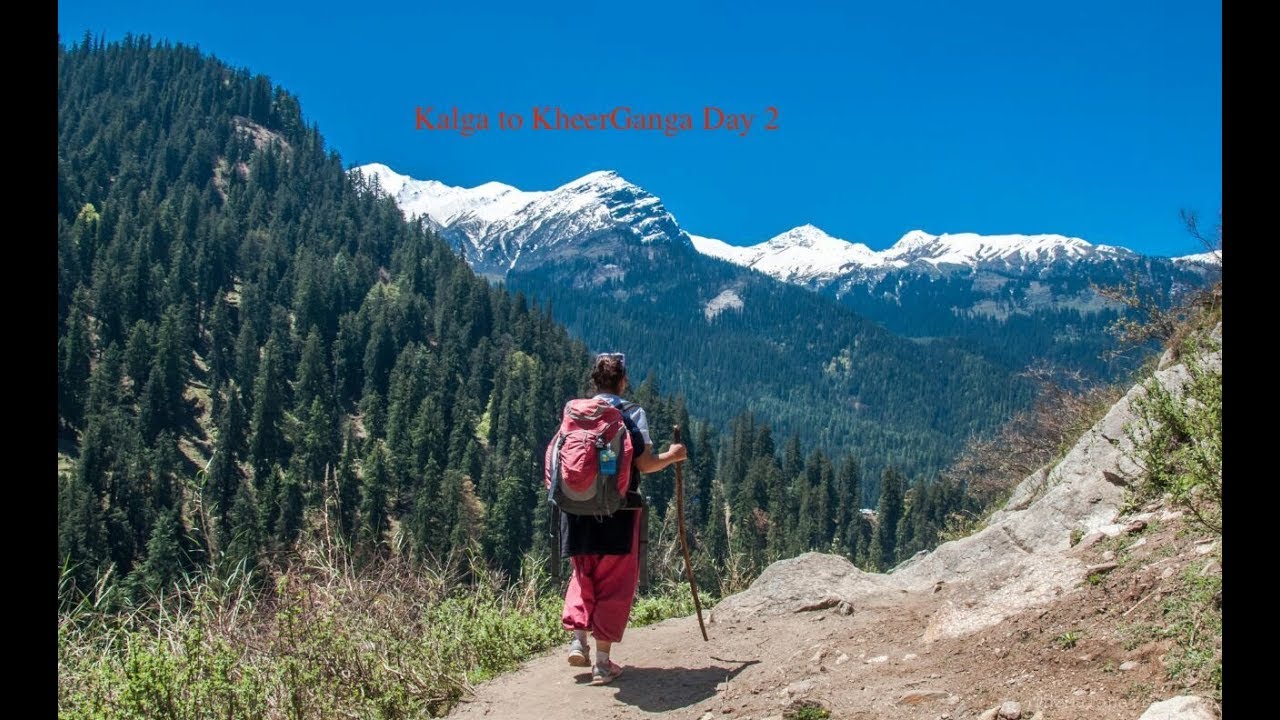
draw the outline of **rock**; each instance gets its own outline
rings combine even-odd
[[[1001,720],[1020,720],[1022,716],[1022,710],[1020,704],[1015,701],[1005,701],[999,708],[997,716]]]
[[[1050,467],[1046,466],[1037,470],[1016,486],[1010,498],[1002,509],[1007,512],[1016,512],[1026,510],[1040,496],[1047,485]]]
[[[1140,519],[1135,519],[1128,523],[1125,528],[1126,533],[1131,534],[1139,532],[1143,530],[1147,527],[1147,522]]]
[[[1077,551],[1088,549],[1106,537],[1106,534],[1100,531],[1094,531],[1084,536],[1073,548]]]
[[[1196,553],[1202,555],[1208,554],[1214,551],[1217,545],[1216,541],[1210,540],[1202,541],[1196,544],[1195,549]]]
[[[1124,549],[1131,551],[1135,549],[1144,546],[1147,542],[1147,537],[1142,537],[1137,540],[1133,543]]]
[[[905,662],[914,660],[918,658],[918,655],[914,653],[908,653],[901,659]]]
[[[845,558],[830,554],[808,552],[791,559],[779,561],[769,565],[747,590],[724,598],[711,612],[712,622],[731,622],[736,619],[834,608],[843,614],[851,613],[856,600],[885,587],[884,575],[863,572]]]
[[[1139,720],[1219,720],[1221,716],[1220,707],[1210,699],[1198,696],[1177,696],[1153,704],[1140,716]]]
[[[1124,662],[1119,665],[1119,670],[1124,671],[1130,671],[1139,668],[1139,663],[1133,660],[1129,660]]]
[[[714,716],[714,712],[708,711],[703,714],[698,720],[713,720]]]
[[[982,714],[978,716],[978,720],[996,720],[999,709],[1000,708],[996,707],[983,712]]]
[[[1125,532],[1125,526],[1117,523],[1112,523],[1101,526],[1098,531],[1103,533],[1107,538],[1114,538]]]
[[[1129,485],[1130,479],[1118,473],[1104,469],[1102,473],[1105,480],[1115,485],[1123,487]]]
[[[1184,513],[1181,511],[1175,511],[1165,510],[1160,516],[1160,522],[1169,522],[1182,519]]]
[[[865,661],[868,664],[874,664],[885,663],[889,659],[887,655],[880,655],[869,658]]]
[[[1207,576],[1215,574],[1221,574],[1222,569],[1220,564],[1215,560],[1212,559],[1207,561],[1200,571],[1200,576]]]
[[[799,697],[807,694],[813,690],[813,683],[808,680],[801,680],[792,683],[787,686],[779,693],[781,697],[788,698]]]
[[[1108,562],[1116,560],[1116,553],[1111,550],[1107,550],[1102,554],[1101,558],[1104,562]]]
[[[1111,561],[1113,562],[1106,562],[1094,565],[1086,566],[1085,571],[1086,578],[1090,576],[1110,572],[1118,568],[1119,566],[1118,562]]]
[[[836,664],[840,665],[849,660],[849,656],[845,653],[841,653],[836,660]]]
[[[1107,537],[1128,536],[1137,518],[1122,514],[1129,489],[1116,481],[1140,477],[1129,431],[1137,417],[1133,403],[1148,393],[1142,383],[1136,384],[1097,422],[1082,434],[1059,462],[1026,475],[1011,495],[1015,498],[990,516],[985,528],[963,539],[947,542],[884,575],[859,572],[844,558],[812,552],[770,565],[747,590],[721,601],[711,613],[713,621],[751,623],[755,617],[818,609],[839,608],[842,601],[863,610],[898,606],[905,592],[935,598],[937,607],[919,639],[924,643],[962,637],[998,625],[1022,613],[1048,604],[1079,586],[1085,565],[1079,557],[1066,556],[1073,534],[1085,538],[1098,531]],[[1178,393],[1191,377],[1184,364],[1176,364],[1155,373],[1153,380]],[[1158,504],[1142,507],[1142,512],[1162,512]],[[1221,363],[1220,349],[1205,364]],[[940,581],[945,589],[933,595]],[[1142,521],[1154,524],[1156,515]],[[1088,572],[1106,572],[1106,566]]]
[[[926,701],[941,700],[947,699],[950,695],[948,691],[920,689],[906,692],[896,701],[901,705],[918,705]]]

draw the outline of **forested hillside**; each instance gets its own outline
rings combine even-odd
[[[474,540],[501,566],[513,569],[530,543],[541,450],[556,425],[562,400],[583,391],[587,353],[542,311],[480,280],[437,237],[403,220],[395,205],[353,185],[315,127],[304,123],[296,98],[267,81],[183,47],[133,38],[108,45],[89,40],[58,54],[59,551],[82,587],[110,563],[119,577],[157,588],[193,562],[232,567],[286,548],[308,524],[364,554],[380,553],[393,543],[416,554],[440,553]]]
[[[730,418],[747,409],[784,436],[799,435],[805,451],[817,448],[834,455],[855,454],[878,487],[879,475],[890,466],[914,474],[930,475],[947,466],[973,436],[989,434],[1033,399],[1032,383],[949,340],[923,344],[897,336],[826,297],[705,256],[684,246],[644,246],[604,234],[580,240],[595,250],[507,275],[508,286],[550,303],[556,317],[575,335],[598,347],[625,347],[641,371],[649,370],[690,399],[691,413],[724,428]],[[603,262],[632,269],[624,279],[608,277],[592,282]]]

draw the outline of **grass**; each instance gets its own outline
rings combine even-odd
[[[93,596],[64,604],[58,626],[59,718],[413,718],[445,715],[474,685],[514,668],[525,659],[568,641],[559,621],[563,594],[540,572],[528,570],[512,583],[473,558],[457,558],[433,566],[395,558],[357,568],[313,548],[265,581],[238,575],[223,580],[212,575],[192,576],[166,595],[116,613],[97,610],[115,590],[105,581]],[[636,602],[633,627],[692,611],[692,602],[664,587]]]
[[[1174,640],[1174,647],[1165,659],[1169,679],[1187,685],[1205,682],[1213,689],[1215,696],[1220,698],[1222,681],[1221,644],[1222,623],[1220,603],[1222,578],[1220,574],[1201,575],[1193,563],[1180,574],[1177,590],[1161,603],[1163,622],[1158,634]]]
[[[1080,639],[1080,632],[1075,630],[1063,632],[1053,640],[1061,649],[1065,650],[1074,648],[1078,643]]]
[[[783,716],[784,720],[826,720],[831,717],[831,713],[819,703],[813,700],[803,700],[795,703],[787,710]]]
[[[1153,380],[1145,382],[1146,393],[1133,404],[1139,420],[1128,431],[1135,446],[1131,457],[1145,469],[1144,478],[1136,493],[1136,501],[1163,497],[1184,511],[1186,520],[1175,535],[1179,541],[1208,532],[1211,539],[1222,537],[1222,367],[1205,361],[1205,354],[1222,350],[1220,343],[1209,338],[1205,331],[1222,319],[1220,302],[1179,330],[1172,344],[1187,369],[1188,380],[1179,391],[1171,391]],[[1159,603],[1159,618],[1154,622],[1138,622],[1118,628],[1126,650],[1149,642],[1166,640],[1172,646],[1163,659],[1168,679],[1184,687],[1205,687],[1220,700],[1222,687],[1221,614],[1221,571],[1201,575],[1201,562],[1187,564]],[[1158,554],[1167,556],[1177,546],[1171,543],[1167,552]]]
[[[633,606],[628,627],[639,627],[655,623],[672,617],[683,617],[694,614],[696,610],[688,584],[667,580],[655,587],[646,596],[638,597]],[[716,598],[707,595],[705,590],[700,587],[699,598],[705,618],[707,609],[713,606]]]

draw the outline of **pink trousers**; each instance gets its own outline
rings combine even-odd
[[[566,594],[562,616],[563,625],[566,630],[589,629],[598,641],[621,642],[629,618],[629,614],[639,584],[639,521],[634,523],[631,553],[624,555],[579,555],[571,557],[572,575]]]

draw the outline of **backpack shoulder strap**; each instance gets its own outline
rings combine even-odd
[[[628,413],[628,411],[636,406],[636,404],[619,398],[615,399],[611,398],[606,401],[620,411],[624,423],[630,433],[635,434],[639,432],[634,422]]]
[[[629,409],[636,408],[638,404],[619,398],[612,397],[607,400],[611,405],[619,410],[630,438],[633,450],[632,455],[632,463],[634,464],[637,457],[646,451],[646,447],[643,434],[628,413]],[[631,485],[636,485],[639,473],[633,470]]]

